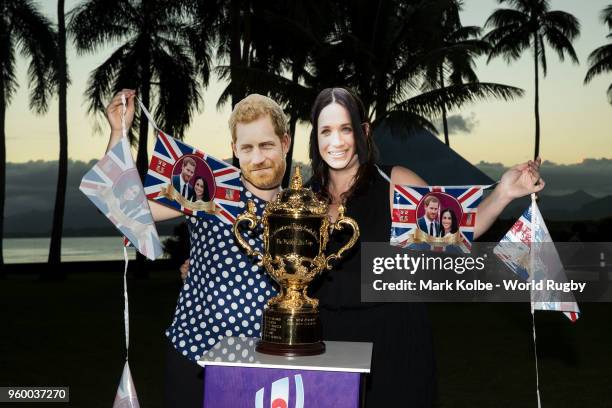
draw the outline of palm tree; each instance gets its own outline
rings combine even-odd
[[[59,136],[60,140],[59,147],[58,174],[55,203],[52,227],[50,249],[48,259],[48,263],[55,266],[61,262],[61,244],[64,212],[68,161],[68,141],[67,118],[67,103],[66,99],[67,89],[69,81],[67,69],[66,48],[66,38],[64,0],[58,0],[57,7],[58,26],[57,35],[58,52],[57,59],[58,92],[59,104],[58,110],[59,112]],[[56,277],[61,278],[61,268],[48,268],[49,273],[53,273]]]
[[[30,108],[40,114],[47,112],[49,99],[54,89],[56,81],[55,68],[56,48],[55,35],[51,22],[38,11],[34,2],[30,0],[0,0],[0,173],[0,275],[4,266],[2,243],[6,177],[5,122],[6,110],[18,86],[15,73],[16,51],[29,58],[28,80],[31,85],[30,100]]]
[[[426,129],[436,132],[432,119],[443,115],[445,111],[461,107],[469,103],[490,98],[510,100],[523,94],[521,89],[494,83],[476,82],[464,64],[470,65],[471,58],[465,60],[465,56],[477,55],[475,43],[448,45],[448,41],[456,41],[451,34],[460,28],[459,24],[448,24],[454,29],[443,28],[442,22],[460,9],[460,2],[449,0],[409,2],[398,0],[389,2],[381,1],[374,3],[364,0],[345,6],[339,10],[336,31],[331,35],[327,50],[315,60],[316,72],[324,75],[333,83],[343,83],[354,89],[361,96],[374,127],[386,120],[392,129],[398,126],[410,132]],[[456,71],[450,84],[440,84],[438,68],[441,64],[446,64],[446,69],[454,67]],[[465,32],[459,31],[458,38],[466,36]],[[462,61],[456,55],[462,55]],[[430,86],[434,82],[438,86]]]
[[[116,92],[124,88],[135,89],[144,106],[154,105],[153,115],[158,125],[174,137],[181,138],[201,104],[200,85],[197,72],[205,67],[196,65],[193,54],[189,49],[192,31],[187,10],[194,2],[185,0],[88,0],[72,10],[68,27],[74,38],[77,50],[81,53],[92,53],[112,42],[121,43],[110,57],[92,72],[86,90],[90,113],[103,113],[106,104]],[[148,123],[145,117],[136,117],[135,122],[138,126],[138,143],[136,165],[142,178],[146,174],[148,165]],[[136,276],[145,278],[144,257],[137,253]],[[129,136],[134,140],[132,131]]]
[[[229,101],[230,96],[233,104],[235,100],[234,93],[237,88],[243,94],[256,92],[269,95],[283,107],[289,118],[289,132],[294,138],[297,122],[308,118],[312,101],[318,90],[303,86],[303,81],[309,76],[308,67],[313,50],[321,46],[322,40],[329,31],[329,18],[325,18],[328,10],[320,1],[301,1],[279,0],[269,2],[253,3],[249,12],[249,51],[242,54],[250,56],[241,61],[240,65],[234,67],[230,58],[230,64],[216,67],[220,77],[229,81],[218,102],[219,106]],[[295,139],[289,149],[286,159],[287,169],[291,169]],[[282,184],[285,188],[289,184],[290,171],[286,171]],[[285,35],[269,35],[270,32],[283,33]],[[225,52],[231,54],[230,47],[226,46]]]
[[[544,77],[547,72],[547,62],[545,48],[545,41],[558,55],[561,61],[564,61],[566,53],[574,63],[578,64],[578,58],[572,44],[580,32],[580,23],[574,16],[566,12],[555,10],[550,10],[549,0],[498,0],[500,4],[506,3],[512,8],[502,8],[495,10],[485,23],[485,27],[492,27],[491,31],[483,38],[492,45],[488,61],[498,56],[503,56],[508,63],[519,58],[524,50],[533,49],[535,74],[535,102],[534,106],[535,120],[535,150],[534,157],[539,156],[540,140],[539,89],[539,80],[540,64]]]
[[[82,54],[95,52],[112,42],[122,42],[109,58],[92,72],[85,93],[88,100],[90,113],[103,113],[106,104],[114,94],[123,88],[134,88],[145,107],[154,105],[153,115],[158,125],[176,138],[181,138],[201,103],[201,98],[196,68],[192,54],[188,51],[188,40],[189,26],[184,13],[187,2],[176,0],[87,0],[71,12],[68,28],[74,38],[77,51]],[[143,117],[135,120],[139,127],[136,165],[142,177],[146,173],[148,165],[147,147],[148,143],[148,121]]]
[[[413,130],[426,128],[436,131],[430,119],[442,115],[444,109],[453,109],[475,101],[493,97],[508,100],[523,94],[520,89],[503,85],[470,81],[469,70],[454,57],[455,75],[451,75],[451,84],[440,89],[425,89],[428,77],[427,72],[433,61],[439,65],[443,54],[450,62],[451,50],[440,51],[443,33],[440,29],[443,13],[450,7],[457,7],[457,1],[447,0],[408,2],[401,0],[372,2],[367,0],[359,0],[351,2],[338,1],[326,2],[325,8],[319,5],[323,19],[317,17],[316,9],[303,15],[311,16],[318,24],[305,22],[302,17],[291,17],[291,13],[281,13],[283,3],[271,6],[264,12],[252,7],[250,65],[237,67],[227,66],[219,68],[223,78],[231,80],[221,102],[229,98],[232,84],[240,85],[250,92],[266,93],[284,104],[292,114],[297,110],[299,117],[306,118],[318,91],[326,87],[343,85],[354,89],[362,98],[374,126],[386,119]],[[268,17],[262,19],[267,30],[284,33],[280,38],[259,40],[257,34],[261,14]],[[454,50],[468,52],[474,44],[455,45]],[[299,60],[291,54],[298,49],[304,56]],[[272,51],[279,60],[269,56]],[[288,16],[281,19],[274,14]]]
[[[257,69],[266,64],[265,72],[272,74],[276,73],[282,58],[277,52],[270,53],[269,43],[274,41],[274,30],[269,27],[265,26],[264,15],[270,7],[274,7],[274,2],[264,2],[252,0],[230,0],[221,5],[219,14],[218,35],[218,56],[228,61],[230,64],[217,66],[217,72],[221,80],[229,80],[228,84],[221,95],[217,103],[218,109],[229,101],[234,106],[249,93],[255,92],[248,77]],[[239,165],[238,159],[233,154],[233,163],[235,167]]]
[[[316,96],[317,90],[310,87],[305,88],[299,85],[306,82],[310,75],[308,68],[313,55],[317,50],[321,49],[322,41],[331,31],[331,20],[327,14],[329,5],[324,1],[299,1],[285,0],[280,3],[278,8],[269,13],[267,19],[270,25],[280,32],[285,32],[291,35],[273,37],[276,41],[274,49],[282,55],[281,72],[276,77],[277,83],[281,78],[285,79],[282,72],[291,73],[290,83],[286,84],[274,94],[277,99],[284,102],[285,109],[289,116],[289,131],[293,138],[286,159],[286,171],[282,183],[283,189],[289,185],[296,134],[297,122],[308,120],[312,102]]]
[[[479,39],[482,29],[476,26],[462,26],[460,18],[460,12],[462,8],[462,2],[456,2],[448,7],[442,15],[443,20],[441,25],[442,31],[441,44],[428,55],[432,62],[428,69],[428,79],[426,89],[445,89],[447,81],[454,85],[460,85],[464,83],[480,83],[474,68],[475,68],[474,58],[487,53],[489,49],[488,42]],[[442,107],[442,120],[445,144],[450,146],[446,105]]]
[[[612,71],[612,42],[594,50],[589,56],[589,69],[587,72],[584,82],[586,84],[590,82],[594,77],[603,73]],[[601,20],[608,25],[609,29],[612,30],[612,4],[604,9],[601,14]],[[608,88],[607,92],[608,100],[612,105],[612,83]],[[608,39],[612,40],[612,31],[607,36]]]

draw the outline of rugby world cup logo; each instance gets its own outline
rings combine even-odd
[[[290,377],[285,377],[275,381],[271,384],[270,399],[270,405],[266,404],[265,407],[276,408],[289,408],[289,399]],[[293,375],[293,380],[295,387],[295,400],[292,408],[304,408],[304,389],[301,374]],[[255,396],[255,408],[264,408],[264,397],[265,387],[261,387],[257,392]]]

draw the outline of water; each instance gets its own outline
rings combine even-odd
[[[62,239],[62,262],[87,261],[96,261],[119,260],[123,260],[122,237],[67,237]],[[15,263],[28,263],[47,262],[50,242],[50,238],[7,238],[3,240],[4,248],[4,259],[6,264]],[[135,252],[134,248],[128,248],[128,255],[130,259],[135,259]],[[166,237],[159,237],[162,241]]]

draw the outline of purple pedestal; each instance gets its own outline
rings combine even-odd
[[[252,368],[225,366],[206,366],[205,371],[205,380],[204,407],[209,408],[225,407],[240,408],[302,408],[306,407],[333,408],[359,408],[359,398],[360,373],[301,370],[295,370],[268,368]]]
[[[257,339],[229,337],[222,340],[204,355],[198,363],[205,368],[204,377],[204,408],[359,408],[360,378],[362,374],[370,372],[371,343],[337,342],[326,342],[326,353],[317,356],[303,357],[285,357],[262,354],[255,351]]]

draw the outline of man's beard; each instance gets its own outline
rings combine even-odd
[[[267,158],[263,163],[256,165],[249,165],[242,169],[242,174],[245,179],[258,189],[267,190],[275,188],[280,185],[285,172],[286,166],[285,160],[281,160],[275,162]],[[256,171],[262,169],[271,169],[263,175]]]

